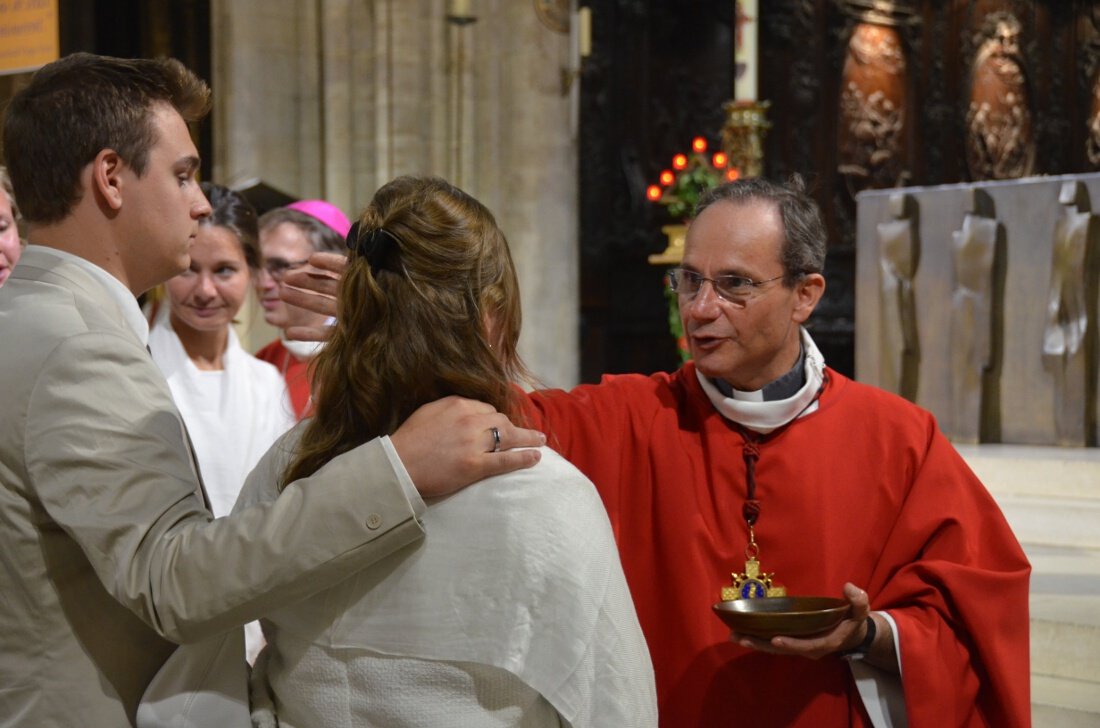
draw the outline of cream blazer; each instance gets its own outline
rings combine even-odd
[[[177,644],[221,639],[240,682],[246,678],[238,625],[340,582],[350,574],[422,536],[417,514],[404,492],[408,477],[389,444],[375,440],[330,463],[313,477],[290,485],[277,501],[213,521],[188,448],[184,428],[164,380],[102,281],[80,266],[42,247],[30,246],[0,293],[0,726],[47,725],[125,726],[133,722],[144,690]]]

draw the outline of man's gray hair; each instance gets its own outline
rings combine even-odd
[[[290,223],[299,229],[307,238],[315,252],[329,252],[347,255],[346,241],[340,234],[318,219],[312,216],[297,210],[282,207],[270,210],[262,215],[258,220],[259,230],[261,234],[284,223]]]
[[[764,201],[776,205],[784,230],[784,244],[780,256],[784,271],[784,285],[793,286],[802,275],[809,273],[822,273],[825,263],[827,236],[819,205],[807,194],[805,183],[800,175],[794,173],[785,184],[776,183],[759,177],[742,179],[723,184],[706,192],[699,200],[694,213],[696,218],[708,207],[719,202],[744,204],[755,201]]]

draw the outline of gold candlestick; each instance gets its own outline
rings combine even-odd
[[[769,101],[755,101],[738,100],[727,102],[722,106],[728,117],[722,131],[723,148],[729,159],[729,165],[739,171],[741,177],[759,177],[763,172],[763,139],[771,125],[766,116],[767,109],[771,106]]]

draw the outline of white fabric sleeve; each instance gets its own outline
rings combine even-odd
[[[417,520],[421,520],[426,508],[424,501],[404,466],[389,436],[384,436],[380,438],[384,451],[408,500],[410,506]]]
[[[901,651],[897,625],[887,611],[875,612],[880,615],[890,624],[898,665],[898,674],[894,675],[883,671],[861,660],[849,661],[849,665],[856,683],[857,689],[874,728],[908,728],[901,671]]]

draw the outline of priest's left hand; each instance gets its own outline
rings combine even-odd
[[[744,647],[773,654],[799,656],[817,660],[854,648],[862,642],[867,633],[866,619],[869,615],[875,621],[876,633],[864,659],[867,663],[894,674],[898,673],[898,664],[890,623],[880,615],[870,614],[869,600],[865,591],[847,582],[844,586],[844,594],[851,606],[849,617],[829,631],[803,638],[780,636],[765,640],[731,632],[730,640]]]

